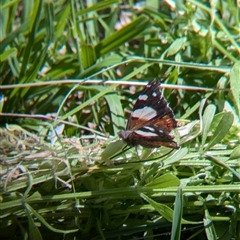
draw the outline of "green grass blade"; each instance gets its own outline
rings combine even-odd
[[[27,44],[24,50],[22,64],[20,75],[20,76],[24,76],[26,72],[29,65],[29,61],[31,54],[32,49],[34,45],[34,43],[33,45],[36,36],[38,24],[39,24],[41,14],[42,10],[42,5],[43,1],[41,0],[36,0],[34,3],[34,5],[31,10],[32,12],[31,16],[29,38],[28,36]],[[29,5],[30,3],[26,4]]]
[[[98,44],[97,44],[95,48],[97,57],[100,57],[113,50],[120,46],[126,42],[134,38],[144,31],[144,30],[149,24],[149,19],[145,16],[140,16],[130,23],[127,26],[116,32],[115,32],[108,37],[103,40]]]
[[[31,216],[32,215],[28,214],[28,218],[29,230],[28,229],[29,239],[30,239],[42,240],[43,239],[41,234],[38,228],[34,222],[34,221]]]
[[[92,45],[86,44],[81,44],[80,47],[80,54],[83,67],[85,69],[92,66],[96,61],[97,60],[94,47]]]
[[[109,1],[105,1],[97,3],[91,6],[77,12],[76,15],[83,15],[93,11],[98,11],[102,9],[105,9],[112,6],[113,5],[120,2],[118,1],[120,0],[107,0]]]
[[[157,212],[167,220],[170,222],[174,221],[173,220],[173,216],[174,212],[171,208],[164,204],[159,203],[150,198],[146,195],[142,193],[141,192],[141,197],[149,203]],[[181,220],[182,224],[198,224],[201,222],[186,221],[188,220],[182,219]]]
[[[25,203],[25,207],[29,213],[33,214],[41,223],[42,221],[42,224],[50,230],[57,233],[65,233],[65,234],[74,232],[78,231],[78,229],[66,230],[57,229],[48,224],[42,216],[29,205],[30,204]]]
[[[66,114],[63,116],[62,117],[63,120],[67,118],[72,115],[73,115],[82,109],[87,106],[94,101],[97,100],[102,97],[106,95],[105,94],[112,92],[114,90],[115,86],[111,86],[111,87],[104,88],[106,89],[97,94],[93,97],[89,99],[83,103],[79,106],[70,111]]]
[[[159,203],[150,198],[144,194],[141,194],[141,197],[149,203],[157,212],[167,220],[170,222],[172,222],[173,218],[173,210],[171,208],[164,204]]]
[[[218,239],[218,236],[216,234],[215,228],[210,216],[208,211],[206,208],[205,212],[205,216],[203,220],[204,220],[205,232],[207,236],[207,239],[216,240]]]
[[[15,56],[17,52],[17,49],[15,48],[11,48],[7,50],[1,54],[0,55],[0,62],[4,62],[5,60],[9,58],[13,55]]]
[[[179,187],[177,193],[175,200],[174,209],[173,221],[172,225],[171,236],[171,240],[180,240],[181,232],[181,222],[183,211],[183,196],[181,187]]]

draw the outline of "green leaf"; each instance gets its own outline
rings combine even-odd
[[[27,209],[28,215],[29,217],[30,215],[31,226],[32,226],[31,230],[34,231],[31,233],[35,236],[36,233],[36,237],[40,237],[37,232],[36,227],[32,219],[30,214],[32,214],[46,227],[50,230],[57,233],[65,233],[65,234],[74,232],[78,231],[78,229],[66,230],[57,229],[48,224],[44,218],[28,204],[26,203],[24,204],[26,209]],[[42,239],[40,238],[31,238],[34,239]]]
[[[51,1],[47,1],[45,2],[44,3],[44,10],[45,18],[46,24],[45,22],[46,30],[46,35],[47,41],[46,39],[47,45],[53,42],[54,42],[55,38],[54,23],[55,19],[53,2]]]
[[[108,106],[110,110],[111,118],[113,125],[114,134],[117,135],[119,129],[124,128],[125,124],[125,119],[123,118],[124,114],[120,100],[118,95],[114,93],[109,94],[111,93],[105,95],[105,98],[108,104]]]
[[[178,186],[180,183],[179,179],[175,176],[169,173],[167,173],[163,175],[146,184],[145,187],[154,188],[163,188],[175,186]]]
[[[107,146],[101,154],[101,159],[105,161],[105,160],[109,159],[119,153],[121,153],[122,149],[126,146],[126,143],[122,140],[118,140],[113,142],[112,142],[109,144]]]
[[[218,238],[216,234],[215,228],[210,216],[208,211],[206,208],[205,212],[205,216],[203,220],[204,222],[205,230],[207,237],[207,239],[217,240]]]
[[[105,94],[112,92],[115,87],[116,86],[112,86],[110,87],[106,87],[105,90],[104,90],[97,94],[93,97],[89,99],[83,103],[79,106],[78,106],[67,113],[63,116],[62,117],[63,120],[73,115],[96,100],[98,100],[98,98],[105,96]]]
[[[111,7],[111,5],[118,4],[119,2],[119,0],[109,0],[107,1],[97,2],[95,3],[91,6],[77,12],[76,11],[76,15],[83,15],[93,11],[97,11]]]
[[[202,138],[201,149],[203,149],[205,143],[208,135],[208,133],[210,129],[211,124],[213,120],[216,109],[216,106],[211,104],[212,105],[208,105],[204,112],[202,120]]]
[[[182,148],[178,150],[174,153],[174,154],[165,160],[164,161],[164,165],[167,166],[165,165],[170,165],[175,163],[181,160],[188,152],[188,148]]]
[[[149,19],[145,16],[143,15],[137,18],[126,26],[119,30],[120,31],[115,32],[108,37],[103,40],[98,44],[97,44],[95,48],[97,57],[100,57],[122,45],[130,40],[131,40],[137,36],[143,31],[144,31],[149,24]]]
[[[24,48],[22,64],[20,76],[24,76],[27,70],[29,63],[31,52],[34,45],[34,42],[36,35],[42,9],[43,0],[36,0],[34,3],[34,5],[28,4],[26,5],[31,5],[32,9],[30,9],[31,13],[29,13],[30,21],[30,32],[29,34],[27,43],[25,48]]]
[[[7,59],[13,55],[15,56],[17,52],[17,49],[15,48],[12,48],[8,49],[1,54],[0,57],[0,62],[3,62]]]
[[[81,44],[80,47],[80,54],[83,67],[85,69],[91,66],[95,63],[97,59],[96,58],[95,50],[93,46],[89,44]]]
[[[230,90],[232,94],[233,98],[233,101],[239,116],[240,116],[240,61],[238,61],[233,67],[230,73],[230,86],[231,86]]]
[[[141,194],[141,197],[147,201],[157,212],[167,220],[170,222],[172,222],[173,218],[173,210],[171,208],[164,204],[159,203],[146,196],[145,194]]]
[[[70,1],[68,1],[67,3],[66,1],[64,8],[62,5],[61,10],[56,17],[55,15],[56,23],[55,30],[56,28],[55,35],[55,39],[60,38],[62,35],[65,27],[68,21],[68,17],[70,13]]]
[[[167,220],[170,222],[174,221],[173,220],[173,216],[174,212],[171,208],[164,204],[159,203],[153,200],[147,196],[145,194],[141,193],[141,197],[147,201],[155,210]],[[198,224],[202,222],[196,222],[184,220],[183,217],[181,220],[182,224]]]
[[[118,64],[120,65],[123,59],[119,54],[113,54],[111,55],[106,57],[95,64],[86,69],[80,74],[78,76],[79,78],[83,78],[88,77],[88,78],[93,77],[100,73],[102,69],[116,64],[117,66]],[[104,71],[106,71],[105,69]]]
[[[238,147],[235,147],[230,156],[230,159],[240,159],[240,146],[236,146]]]
[[[167,50],[166,52],[167,56],[171,56],[174,55],[182,49],[184,44],[185,44],[187,39],[186,37],[181,37],[183,38],[179,38],[175,39],[175,40],[170,46]]]
[[[179,186],[175,200],[174,209],[173,221],[171,233],[171,240],[180,240],[181,232],[181,221],[183,213],[183,199],[182,188],[180,187]]]
[[[26,210],[28,219],[28,227],[29,239],[32,240],[41,240],[43,239],[40,232],[33,219],[31,215],[31,213],[30,209],[26,206]]]
[[[233,123],[234,119],[234,117],[232,113],[230,112],[226,112],[220,121],[210,141],[204,150],[205,151],[206,151],[216,144],[220,142],[229,131]]]

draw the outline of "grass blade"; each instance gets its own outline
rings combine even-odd
[[[174,209],[173,221],[172,225],[171,236],[171,240],[180,240],[181,232],[181,222],[183,211],[183,198],[181,186],[180,188],[179,186],[175,200]]]
[[[146,28],[149,23],[149,19],[145,16],[140,16],[133,21],[125,27],[118,31],[113,33],[113,34],[106,38],[98,44],[95,46],[97,58],[115,49],[123,44],[128,41],[139,35]]]

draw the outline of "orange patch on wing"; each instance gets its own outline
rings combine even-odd
[[[177,122],[173,117],[169,115],[166,115],[162,118],[154,120],[156,121],[151,122],[151,126],[152,125],[159,127],[163,127],[166,128],[169,132],[173,129],[177,127]]]

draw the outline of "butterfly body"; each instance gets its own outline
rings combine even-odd
[[[126,129],[119,132],[119,136],[128,144],[132,146],[139,145],[146,147],[152,148],[157,147],[164,146],[177,149],[178,147],[177,143],[173,141],[173,138],[170,134],[171,130],[177,127],[177,122],[174,117],[173,111],[168,105],[167,101],[163,96],[160,89],[160,81],[153,79],[155,80],[150,81],[144,89],[140,94],[134,106],[127,124]]]

